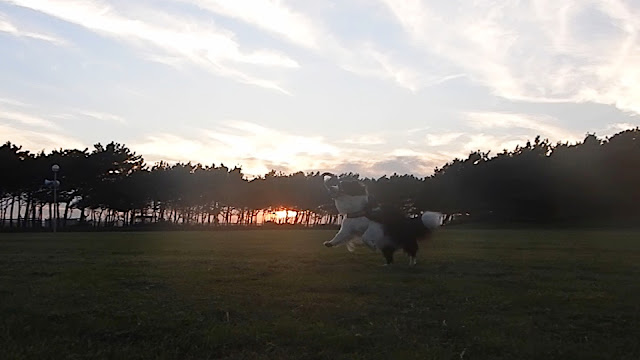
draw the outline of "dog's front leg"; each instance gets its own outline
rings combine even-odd
[[[329,241],[325,241],[323,244],[327,247],[331,247],[339,245],[346,242],[351,239],[354,235],[351,231],[347,231],[344,227],[340,229],[340,230],[334,237],[333,239]]]

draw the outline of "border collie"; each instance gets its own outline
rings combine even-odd
[[[394,252],[401,249],[405,251],[409,257],[409,266],[415,266],[419,240],[427,239],[435,229],[442,224],[442,214],[437,212],[424,212],[420,217],[410,218],[399,211],[382,208],[374,208],[366,186],[361,182],[354,179],[341,179],[330,173],[323,173],[324,185],[333,200],[338,211],[344,218],[339,232],[330,240],[323,243],[326,247],[331,247],[346,244],[348,251],[354,251],[355,245],[363,243],[373,251],[380,250],[386,261],[386,265],[393,263]]]

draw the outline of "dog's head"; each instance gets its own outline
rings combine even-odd
[[[330,173],[324,173],[323,175],[325,187],[334,201],[339,213],[344,214],[355,213],[365,211],[368,203],[368,193],[366,185],[357,179],[349,178],[340,178]]]

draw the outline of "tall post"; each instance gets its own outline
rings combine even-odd
[[[52,169],[54,176],[53,188],[54,200],[54,210],[53,229],[53,233],[57,232],[58,215],[57,196],[57,184],[58,186],[57,177],[57,171],[58,173],[60,167],[56,164],[52,165]]]

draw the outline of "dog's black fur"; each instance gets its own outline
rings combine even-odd
[[[325,181],[325,186],[329,192],[330,196],[333,198],[343,194],[354,196],[363,195],[368,195],[368,202],[365,211],[365,215],[368,219],[382,224],[385,235],[389,237],[393,245],[380,249],[388,265],[393,263],[393,256],[396,251],[402,249],[410,256],[415,258],[419,248],[418,241],[428,239],[431,234],[431,230],[424,225],[420,217],[408,217],[401,209],[387,205],[382,205],[378,203],[373,195],[369,194],[365,185],[356,179],[348,179],[340,180],[334,175],[330,173],[323,173],[323,177],[326,175],[332,177]]]
[[[388,206],[380,206],[368,211],[366,216],[371,220],[382,224],[385,233],[391,240],[394,246],[389,246],[381,249],[387,264],[393,263],[393,256],[396,251],[402,249],[411,257],[416,257],[419,248],[418,241],[428,239],[431,234],[431,230],[424,226],[420,217],[416,217],[412,218],[405,215],[401,210]]]

